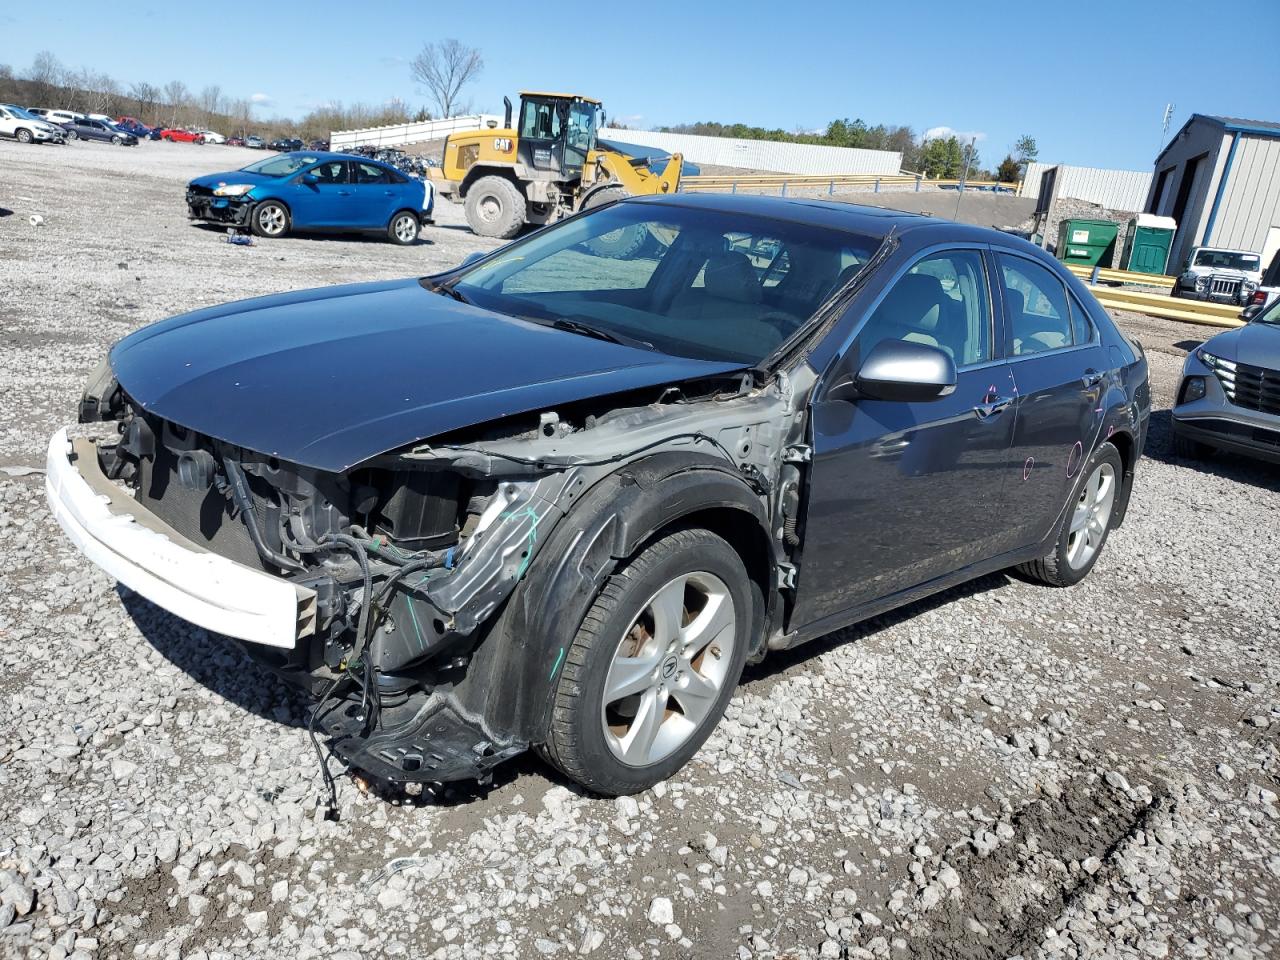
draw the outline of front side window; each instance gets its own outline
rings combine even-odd
[[[254,163],[242,168],[243,172],[259,173],[265,176],[272,176],[281,177],[290,175],[316,162],[317,156],[302,156],[274,156]]]
[[[319,185],[336,185],[348,183],[347,170],[347,163],[343,161],[327,161],[318,164],[311,169],[307,171],[308,175],[315,177]]]
[[[828,297],[862,268],[879,245],[878,239],[796,223],[653,203],[619,203],[544,230],[508,248],[503,255],[464,273],[453,289],[482,307],[541,323],[569,320],[679,356],[758,363],[808,320]]]
[[[992,359],[990,298],[981,254],[974,250],[952,250],[929,255],[916,262],[892,287],[869,318],[858,338],[859,350],[863,357],[878,343],[885,340],[903,340],[938,347],[950,355],[958,368]]]
[[[1070,346],[1074,343],[1071,315],[1062,281],[1044,266],[1022,257],[997,254],[1005,287],[1005,301],[1008,320],[1008,350],[1010,356],[1022,356]]]

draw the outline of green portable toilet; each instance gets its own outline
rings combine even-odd
[[[1133,272],[1160,275],[1166,272],[1171,246],[1178,226],[1173,218],[1145,213],[1140,213],[1128,223],[1128,233],[1123,250],[1120,268]]]
[[[1056,255],[1061,262],[1089,266],[1100,265],[1107,269],[1113,261],[1118,231],[1118,223],[1106,220],[1072,219],[1063,221],[1060,225]]]

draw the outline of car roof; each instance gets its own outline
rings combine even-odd
[[[332,160],[350,160],[374,164],[392,169],[389,165],[372,158],[360,155],[329,151],[317,150],[298,150],[281,153],[284,156],[295,155],[311,157],[315,157],[317,161]]]
[[[990,242],[998,238],[1002,242],[1016,242],[1019,238],[999,231],[918,214],[842,201],[739,194],[680,194],[629,198],[628,202],[668,204],[796,222],[880,239],[892,230],[901,236],[909,232],[945,233],[945,239],[953,241]]]

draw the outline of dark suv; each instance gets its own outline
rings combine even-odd
[[[199,310],[146,327],[116,344],[84,394],[80,419],[112,426],[98,442],[56,434],[49,447],[48,486],[53,514],[88,556],[131,588],[190,621],[242,640],[255,657],[315,692],[315,722],[338,755],[370,776],[393,782],[486,778],[493,765],[532,746],[577,782],[604,795],[638,791],[676,772],[715,728],[745,664],[985,573],[1011,568],[1051,586],[1070,586],[1087,575],[1126,510],[1151,411],[1146,360],[1079,281],[1041,250],[1006,234],[923,217],[821,201],[679,195],[621,201],[553,225],[443,275],[283,294]]]
[[[285,152],[300,151],[304,149],[304,144],[302,140],[297,138],[283,138],[273,141],[268,145],[268,149],[280,152]]]

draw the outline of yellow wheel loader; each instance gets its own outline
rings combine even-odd
[[[675,193],[679,185],[683,157],[674,153],[658,174],[649,169],[650,158],[629,157],[619,146],[597,138],[605,119],[600,101],[564,93],[522,92],[517,125],[512,123],[512,103],[506,98],[505,127],[450,135],[446,141],[441,168],[429,168],[429,175],[438,193],[454,201],[464,202],[468,224],[477,235],[502,238],[512,238],[527,224],[544,225],[573,212],[631,195]],[[640,242],[625,231],[618,231],[620,247]]]

